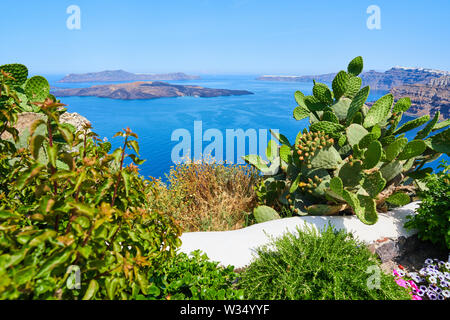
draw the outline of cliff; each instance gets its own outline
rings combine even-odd
[[[369,85],[372,90],[389,90],[396,86],[420,83],[427,83],[432,80],[446,75],[450,75],[450,73],[446,71],[418,68],[394,67],[384,72],[380,72],[372,70],[362,73],[360,76],[362,80],[363,86]],[[329,74],[300,76],[262,76],[256,79],[258,80],[267,81],[280,81],[303,82],[308,82],[314,80],[321,82],[326,82],[330,83],[335,77],[336,73],[327,73]]]
[[[81,82],[109,82],[132,81],[162,80],[186,80],[199,79],[199,76],[194,76],[181,73],[155,74],[136,74],[124,71],[125,70],[116,70],[112,71],[105,71],[93,73],[77,74],[70,74],[66,76],[62,79],[58,81],[62,83]]]
[[[93,86],[88,88],[75,88],[65,89],[55,88],[50,92],[57,97],[76,96],[92,96],[106,98],[126,100],[141,99],[152,99],[166,97],[192,96],[197,97],[211,97],[254,94],[253,93],[245,90],[214,89],[191,85],[174,85],[163,82],[132,82],[134,83],[129,83]]]
[[[450,118],[450,76],[443,76],[437,79],[433,79],[426,83],[403,85],[392,88],[390,92],[394,95],[395,101],[403,97],[410,97],[411,99],[412,105],[406,114],[416,116],[420,116],[428,114],[432,117],[436,111],[440,111],[441,115],[441,119],[446,119]]]

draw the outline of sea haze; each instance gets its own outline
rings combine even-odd
[[[294,97],[294,91],[299,90],[306,94],[311,94],[313,83],[291,82],[272,82],[255,80],[257,75],[238,76],[224,75],[202,75],[202,79],[183,81],[166,81],[175,84],[193,84],[213,88],[247,90],[253,92],[253,95],[216,97],[212,98],[180,97],[174,98],[163,98],[148,100],[117,100],[93,97],[65,97],[60,100],[67,106],[69,112],[76,112],[88,118],[92,123],[95,131],[101,138],[106,137],[112,144],[114,148],[121,146],[122,141],[118,138],[111,138],[115,133],[128,126],[139,135],[140,157],[147,160],[140,168],[140,173],[146,177],[151,176],[164,178],[174,164],[171,159],[172,149],[180,142],[171,140],[172,132],[180,128],[186,129],[191,132],[191,141],[194,137],[194,121],[202,121],[203,133],[208,129],[220,129],[224,138],[224,152],[223,159],[225,159],[225,145],[226,129],[268,129],[277,129],[292,142],[299,131],[308,126],[307,120],[297,121],[293,119],[292,112],[296,105]],[[106,84],[98,82],[88,83],[57,83],[65,75],[46,75],[52,87],[70,88]],[[388,92],[382,91],[372,91],[368,100],[372,102]],[[409,133],[408,138],[413,140],[415,133]],[[439,161],[435,161],[431,166],[436,168]],[[203,149],[211,142],[205,141]],[[411,120],[405,117],[403,121]],[[450,159],[445,155],[446,160]]]

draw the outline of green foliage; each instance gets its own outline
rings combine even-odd
[[[218,266],[218,263],[209,261],[207,256],[199,251],[194,251],[189,255],[182,253],[177,254],[177,256],[169,260],[156,270],[149,279],[150,283],[147,296],[140,294],[132,297],[133,299],[144,300],[150,299],[181,300],[239,300],[243,299],[243,290],[238,290],[235,283],[238,276],[234,271],[233,266],[224,267]]]
[[[379,267],[379,262],[363,243],[342,231],[337,232],[331,226],[320,232],[305,227],[302,231],[298,229],[298,234],[288,233],[279,239],[275,239],[268,245],[261,247],[256,250],[257,257],[243,273],[238,285],[244,290],[245,298],[255,300],[386,300],[411,299],[407,291],[395,283],[392,276],[375,269],[380,272],[380,287],[371,289],[367,285],[370,275],[370,268]]]
[[[429,174],[425,180],[427,189],[418,193],[421,201],[416,215],[408,217],[408,221],[404,224],[407,229],[417,229],[419,238],[424,240],[428,240],[443,247],[450,248],[450,167],[444,162],[438,167],[444,169],[436,174]]]
[[[18,68],[21,75],[26,73],[22,67],[2,66],[1,93],[0,134],[10,133],[10,140],[0,138],[0,299],[128,299],[139,293],[147,295],[151,287],[147,280],[157,267],[175,254],[175,250],[180,244],[180,230],[170,217],[152,208],[148,199],[150,184],[138,174],[138,166],[144,161],[137,157],[139,150],[136,134],[128,128],[115,135],[123,138],[123,146],[110,153],[111,143],[100,140],[87,124],[78,132],[73,126],[60,123],[60,117],[66,110],[60,102],[48,96],[48,82],[40,76],[8,84]],[[32,125],[25,145],[14,126],[19,113],[23,110],[18,95],[24,88],[32,107],[45,116]],[[71,264],[80,267],[81,290],[70,290],[66,283],[71,275],[68,271]]]
[[[280,212],[288,211],[292,214],[335,214],[338,209],[356,214],[364,223],[373,224],[378,220],[377,207],[384,208],[386,199],[397,192],[405,188],[406,182],[420,187],[423,177],[420,173],[424,165],[437,159],[443,153],[450,154],[450,129],[446,128],[450,123],[446,121],[438,122],[439,112],[431,120],[428,115],[408,122],[397,128],[403,114],[412,105],[409,98],[401,98],[394,104],[393,94],[387,94],[376,101],[370,109],[365,104],[371,89],[367,86],[361,89],[361,78],[356,76],[362,72],[363,62],[361,57],[356,57],[349,65],[347,71],[340,71],[332,82],[332,91],[323,83],[314,82],[313,95],[305,95],[298,90],[295,94],[295,99],[298,105],[294,110],[294,119],[303,119],[309,116],[310,128],[298,133],[295,141],[292,145],[286,138],[275,137],[280,146],[273,141],[269,142],[271,150],[278,147],[280,156],[270,160],[270,164],[265,162],[256,155],[248,155],[243,158],[264,174],[266,178],[260,185],[258,196],[265,201],[259,201],[275,208]],[[417,134],[414,140],[408,141],[404,133],[425,125]],[[390,197],[391,203],[406,203],[407,196]]]
[[[264,206],[259,206],[254,209],[253,214],[258,224],[259,223],[278,219],[280,218],[279,214],[272,208],[267,206],[262,205]]]

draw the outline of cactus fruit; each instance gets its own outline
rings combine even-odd
[[[408,122],[397,128],[402,119],[403,113],[409,109],[411,102],[409,98],[401,98],[394,104],[393,94],[387,94],[376,101],[370,109],[365,104],[370,91],[369,87],[360,88],[361,80],[358,76],[362,70],[363,62],[361,57],[356,57],[348,66],[347,71],[340,71],[332,82],[332,91],[324,84],[314,82],[313,95],[306,96],[299,91],[295,92],[295,99],[298,105],[293,113],[295,119],[300,120],[309,117],[310,127],[298,133],[293,146],[284,136],[278,135],[282,172],[264,179],[270,185],[274,185],[273,179],[286,182],[276,189],[282,199],[278,206],[282,207],[286,206],[294,214],[335,214],[342,210],[351,210],[363,223],[372,224],[378,220],[377,206],[381,209],[386,208],[386,201],[394,205],[409,202],[409,196],[405,194],[401,195],[396,191],[402,190],[402,184],[411,179],[419,186],[429,170],[423,169],[423,165],[436,159],[443,153],[450,154],[450,129],[446,128],[450,123],[447,119],[438,123],[440,114],[436,113],[431,121],[428,115]],[[257,156],[245,156],[245,160],[266,174],[270,167]],[[415,140],[409,142],[403,134],[422,125],[426,125],[417,134]],[[287,193],[290,199],[284,198]]]
[[[255,218],[258,223],[269,221],[277,219],[281,219],[280,218],[279,214],[272,208],[267,206],[262,205],[264,206],[259,206],[254,209],[253,214]]]

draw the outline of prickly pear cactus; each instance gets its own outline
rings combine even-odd
[[[384,211],[387,205],[403,205],[410,201],[410,196],[429,170],[423,168],[427,163],[435,160],[443,153],[450,154],[450,120],[439,121],[439,112],[430,120],[430,116],[424,116],[405,123],[399,127],[403,114],[411,105],[410,98],[402,98],[394,103],[394,97],[389,93],[376,101],[370,109],[365,104],[370,92],[369,86],[361,88],[361,79],[357,76],[363,71],[363,58],[357,57],[350,62],[346,71],[340,71],[332,82],[332,89],[322,83],[314,82],[311,96],[306,95],[299,91],[295,92],[295,100],[298,105],[293,112],[294,118],[298,120],[309,118],[310,122],[309,130],[302,130],[292,145],[283,135],[273,135],[278,143],[269,142],[271,150],[270,166],[255,155],[245,156],[245,160],[259,169],[266,175],[265,184],[277,187],[271,189],[273,199],[278,199],[277,208],[281,207],[293,214],[304,215],[334,215],[344,211],[355,214],[364,224],[375,224],[378,219],[377,208]],[[424,126],[417,134],[414,140],[410,141],[405,137],[405,132]],[[274,159],[278,159],[280,169],[273,175],[267,176],[270,167],[276,165]],[[272,151],[275,145],[279,155]],[[274,191],[279,197],[273,197]]]
[[[4,84],[8,86],[14,98],[10,98],[5,100],[4,96],[0,95],[0,107],[4,106],[6,103],[18,106],[22,112],[40,112],[40,108],[34,103],[39,102],[43,102],[45,99],[50,98],[56,102],[56,98],[50,95],[50,86],[48,82],[44,77],[36,76],[27,79],[28,75],[28,69],[23,64],[8,64],[0,66],[0,75]]]

